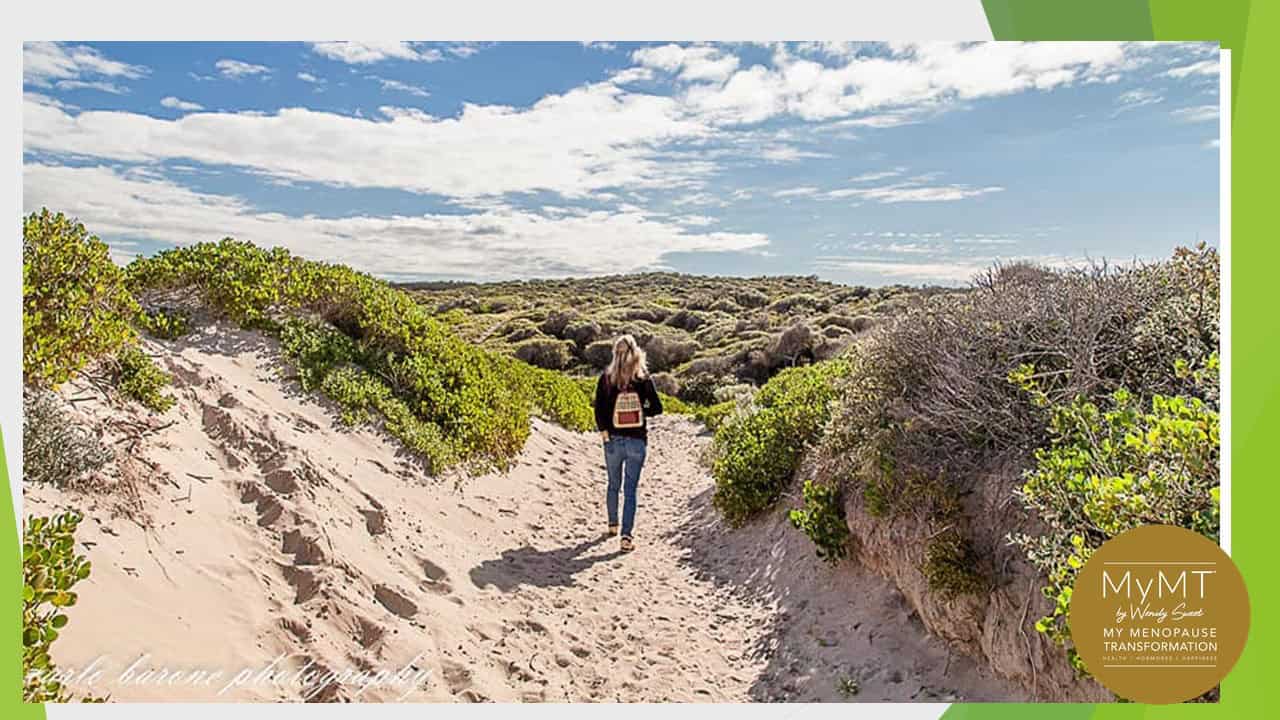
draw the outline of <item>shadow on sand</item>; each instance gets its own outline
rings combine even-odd
[[[603,535],[595,539],[584,541],[574,545],[548,550],[540,550],[527,546],[506,550],[498,558],[485,561],[469,571],[472,582],[480,589],[491,584],[504,592],[508,592],[521,585],[541,587],[566,587],[576,584],[575,576],[595,564],[612,560],[620,556],[621,551],[585,554],[610,539]]]

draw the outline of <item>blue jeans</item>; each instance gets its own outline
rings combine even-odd
[[[623,492],[624,500],[621,525],[621,535],[630,536],[633,530],[637,501],[637,486],[646,455],[647,444],[645,440],[623,436],[612,436],[604,445],[605,456],[608,479],[607,500],[608,523],[612,526],[618,524],[618,512],[619,490]]]

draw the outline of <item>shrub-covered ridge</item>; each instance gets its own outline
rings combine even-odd
[[[572,380],[481,348],[461,339],[406,293],[350,268],[300,259],[279,248],[265,250],[244,242],[227,239],[166,251],[134,261],[128,268],[129,286],[139,297],[187,292],[237,323],[281,335],[286,354],[295,362],[304,387],[321,392],[339,403],[348,422],[377,421],[439,471],[461,461],[474,469],[505,466],[525,443],[534,411],[577,430],[591,427],[590,399]]]

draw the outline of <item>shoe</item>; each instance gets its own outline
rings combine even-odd
[[[619,531],[619,525],[615,524],[610,524],[608,527],[607,536],[616,536]]]
[[[620,544],[620,551],[626,553],[634,550],[634,545],[631,536],[622,536]]]

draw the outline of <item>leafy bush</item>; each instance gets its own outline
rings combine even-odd
[[[1010,538],[1049,579],[1043,592],[1054,601],[1054,611],[1036,624],[1037,629],[1064,646],[1069,638],[1065,622],[1075,575],[1093,550],[1115,535],[1143,524],[1165,524],[1188,528],[1217,541],[1219,534],[1219,412],[1201,397],[1155,395],[1146,403],[1124,388],[1112,393],[1103,407],[1080,396],[1067,403],[1053,404],[1039,385],[1035,368],[1028,365],[1011,374],[1011,380],[1025,390],[1035,404],[1050,409],[1050,443],[1035,452],[1035,466],[1026,473],[1019,495],[1026,507],[1037,513],[1049,530],[1041,536],[1015,535]],[[1180,362],[1177,373],[1202,393],[1215,397],[1219,367],[1216,353],[1198,370]],[[1079,667],[1079,661],[1071,651],[1072,662]]]
[[[67,381],[89,362],[116,351],[135,335],[130,323],[139,307],[126,288],[124,274],[111,260],[107,246],[95,236],[89,236],[83,226],[59,213],[53,214],[43,209],[24,218],[23,225],[23,375],[25,384],[55,387]]]
[[[453,465],[457,460],[456,450],[442,435],[440,428],[417,417],[403,400],[394,396],[386,384],[364,370],[352,365],[343,365],[328,372],[320,383],[318,390],[341,406],[343,421],[353,425],[371,421],[380,416],[387,432],[398,439],[408,448],[424,458],[432,472],[437,472]]]
[[[116,371],[115,380],[117,389],[125,396],[138,402],[152,411],[163,413],[173,406],[175,399],[161,391],[171,382],[171,377],[157,366],[153,360],[136,346],[130,345],[120,352],[116,359]]]
[[[530,366],[513,363],[512,374],[527,378],[525,385],[532,394],[532,403],[544,417],[569,429],[583,432],[594,430],[595,420],[592,408],[594,384],[589,392],[584,391],[582,384],[563,374]]]
[[[718,429],[729,419],[738,408],[738,403],[732,400],[708,406],[701,406],[693,405],[696,409],[694,413],[695,417],[704,423],[709,429],[714,431]]]
[[[353,362],[380,381],[410,414],[405,415],[395,403],[378,401],[401,420],[396,425],[415,437],[424,437],[425,428],[409,421],[409,415],[435,428],[450,450],[433,450],[433,467],[447,457],[471,463],[475,467],[506,467],[529,434],[530,393],[521,387],[526,378],[514,376],[509,362],[457,337],[406,293],[350,268],[302,260],[279,248],[264,251],[248,243],[226,240],[170,250],[133,262],[128,269],[130,285],[139,293],[185,288],[195,289],[210,307],[247,326],[283,333],[291,318],[322,318],[332,330],[350,341],[341,345],[332,332],[309,340],[297,333],[286,345],[297,359],[307,354],[299,370],[307,387],[320,388],[329,371],[341,362]],[[411,445],[435,446],[425,440]]]
[[[807,443],[819,436],[828,417],[830,404],[835,395],[834,382],[848,371],[848,365],[840,360],[784,370],[767,383],[756,396],[756,407],[738,415],[717,430],[712,450],[712,472],[717,484],[713,502],[731,525],[741,525],[754,515],[772,505],[779,497],[794,472]]]
[[[183,288],[196,290],[212,307],[222,311],[233,320],[248,327],[262,326],[273,310],[297,296],[310,296],[318,289],[306,285],[304,277],[307,273],[302,261],[294,258],[283,248],[262,250],[246,242],[238,242],[228,238],[216,243],[202,243],[187,247],[162,251],[154,256],[135,260],[127,268],[130,286],[136,291]]]
[[[793,526],[805,533],[815,543],[817,555],[834,565],[847,556],[850,533],[846,523],[842,497],[838,487],[806,480],[803,487],[804,508],[789,511],[789,518]]]
[[[186,336],[190,331],[190,314],[184,311],[164,309],[146,310],[138,316],[138,324],[144,331],[153,336],[162,339],[171,340]]]
[[[91,570],[90,563],[75,551],[75,532],[81,519],[79,514],[70,512],[50,517],[28,517],[23,535],[23,616],[22,653],[24,680],[23,685],[23,701],[33,703],[71,701],[71,696],[56,675],[56,666],[50,654],[51,647],[69,620],[63,609],[76,604],[77,595],[72,589],[78,582],[88,577]]]
[[[100,469],[114,456],[97,436],[77,422],[64,410],[56,393],[38,388],[24,387],[23,398],[23,478],[26,483],[46,483],[61,487],[71,485],[87,474]]]
[[[800,450],[789,442],[779,411],[763,408],[742,416],[720,428],[715,437],[712,468],[717,487],[712,501],[732,526],[741,526],[756,514],[772,505],[780,495],[798,462]]]

